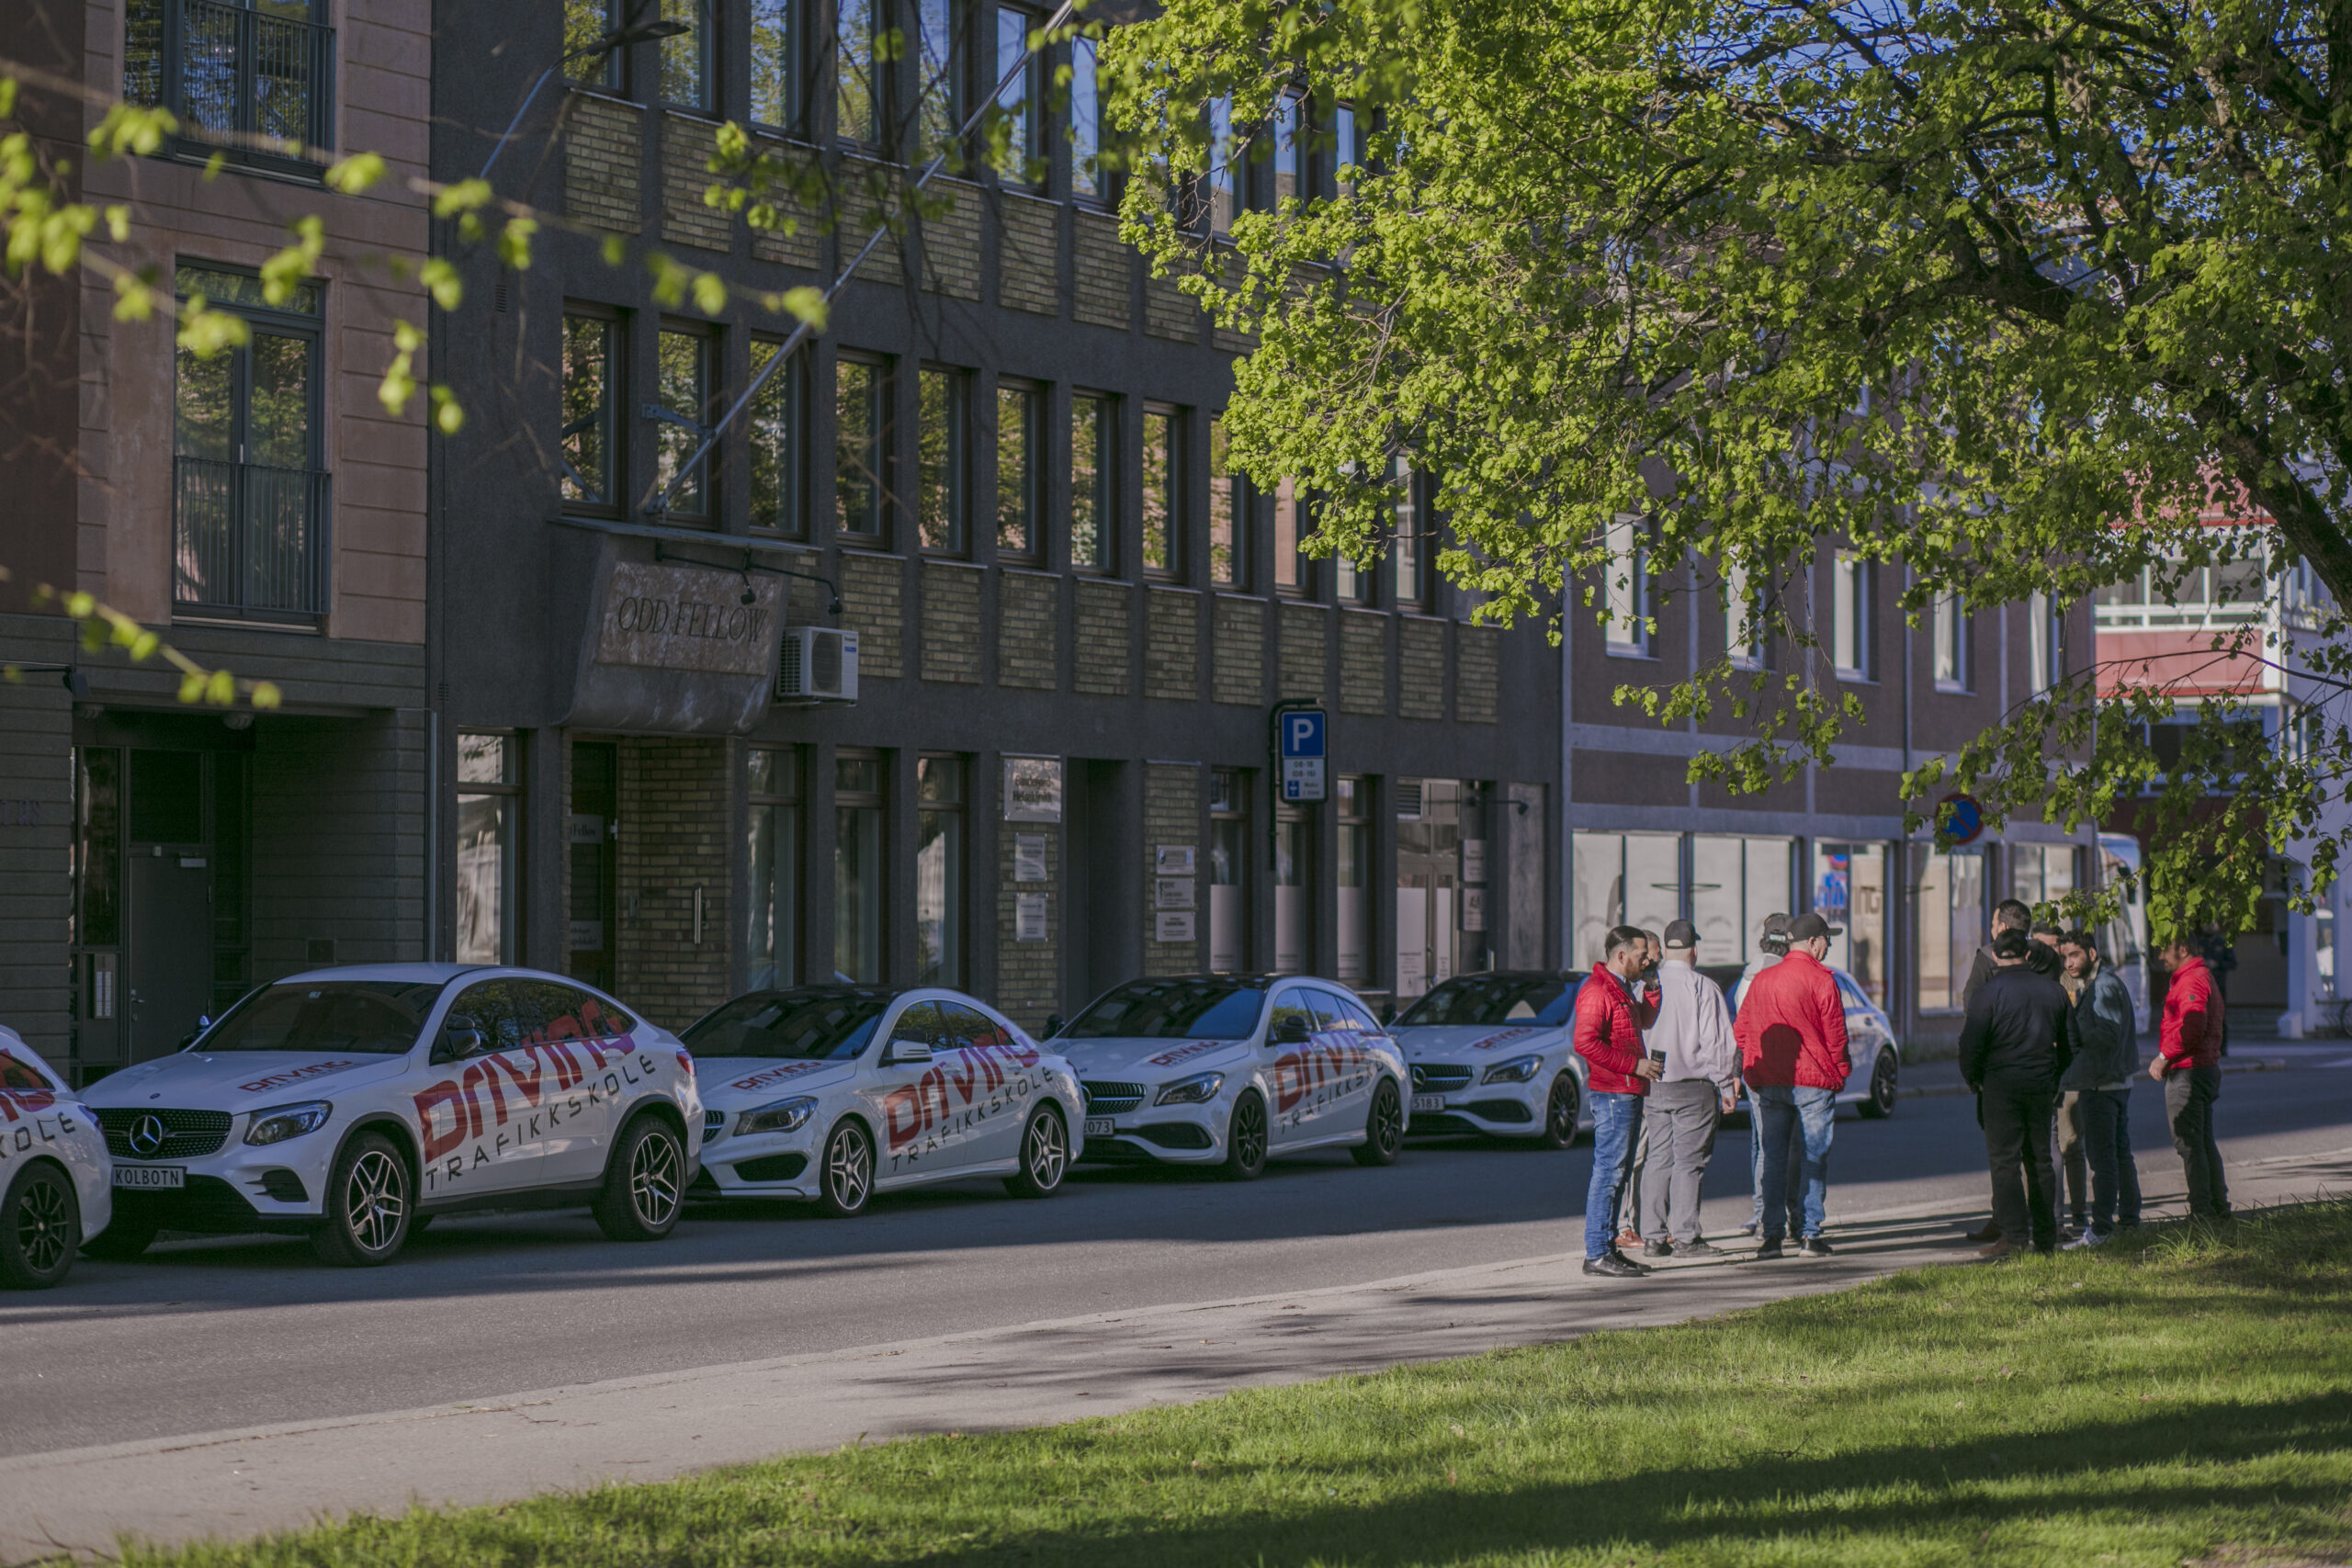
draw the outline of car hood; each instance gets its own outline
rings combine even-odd
[[[1049,1043],[1050,1048],[1064,1057],[1080,1078],[1162,1082],[1196,1072],[1228,1067],[1249,1057],[1248,1041],[1148,1038],[1071,1040],[1058,1037]]]
[[[838,1087],[856,1075],[856,1060],[794,1060],[767,1057],[695,1057],[696,1078],[704,1104],[716,1107],[758,1104],[801,1092],[810,1092]]]
[[[409,1055],[339,1055],[313,1050],[290,1052],[179,1053],[112,1074],[86,1089],[84,1097],[94,1108],[159,1107],[240,1111],[312,1099],[324,1099],[398,1075],[407,1069]]]
[[[1408,1062],[1464,1061],[1498,1061],[1556,1044],[1561,1031],[1556,1025],[1509,1024],[1495,1026],[1429,1026],[1394,1030]]]

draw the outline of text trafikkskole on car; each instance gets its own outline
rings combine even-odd
[[[110,1160],[94,1113],[14,1031],[0,1025],[0,1286],[15,1289],[48,1288],[66,1278],[83,1238],[106,1229],[111,1215]]]

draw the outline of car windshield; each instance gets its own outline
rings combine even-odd
[[[1255,987],[1215,980],[1141,980],[1121,986],[1098,999],[1062,1032],[1063,1039],[1159,1038],[1178,1039],[1242,1039],[1253,1034],[1265,1002],[1265,992]]]
[[[1489,974],[1458,977],[1442,983],[1415,1002],[1396,1022],[1396,1027],[1488,1027],[1514,1023],[1550,1026],[1565,1021],[1574,987],[1555,976]]]
[[[417,1043],[424,1023],[446,982],[356,981],[283,982],[249,993],[195,1044],[204,1054],[280,1052],[394,1055],[407,1051]]]
[[[889,994],[815,989],[753,993],[729,1001],[690,1027],[682,1039],[695,1056],[844,1061],[857,1055],[873,1037],[876,1026],[893,998]]]

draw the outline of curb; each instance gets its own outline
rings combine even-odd
[[[2224,1074],[2263,1073],[2287,1070],[2288,1063],[2283,1057],[2224,1059],[2219,1066]],[[1963,1083],[1898,1089],[1898,1099],[1958,1098],[1970,1096],[1973,1092]]]

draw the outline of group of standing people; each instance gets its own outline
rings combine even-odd
[[[2128,1124],[2132,1087],[2141,1069],[2133,1008],[2126,987],[2090,931],[2034,925],[2025,904],[2010,899],[1996,908],[1993,940],[1980,954],[1964,990],[1960,1068],[1976,1096],[1992,1179],[1992,1222],[1975,1235],[1988,1259],[2020,1251],[2096,1247],[2141,1220],[2142,1197]],[[2188,941],[2175,941],[2161,954],[2170,972],[2155,1057],[2145,1070],[2165,1088],[2167,1118],[2185,1172],[2192,1217],[2225,1219],[2231,1211],[2211,1116],[2219,1088],[2222,1036],[2214,983],[2201,950]],[[2062,1229],[2058,1214],[2060,1168],[2065,1171],[2071,1224]]]
[[[1652,1270],[1626,1255],[1619,1217],[1623,1207],[1647,1256],[1712,1256],[1718,1251],[1699,1233],[1699,1190],[1721,1116],[1732,1111],[1746,1089],[1758,1147],[1758,1258],[1781,1258],[1792,1231],[1801,1253],[1825,1257],[1826,1169],[1837,1099],[1852,1070],[1843,1002],[1826,960],[1835,928],[1810,912],[1767,920],[1764,958],[1746,975],[1736,1018],[1718,986],[1697,970],[1698,932],[1689,920],[1671,921],[1661,938],[1631,925],[1612,929],[1605,939],[1603,958],[1577,996],[1572,1046],[1587,1064],[1595,1130],[1595,1158],[1586,1207],[1586,1273],[1635,1279]]]

